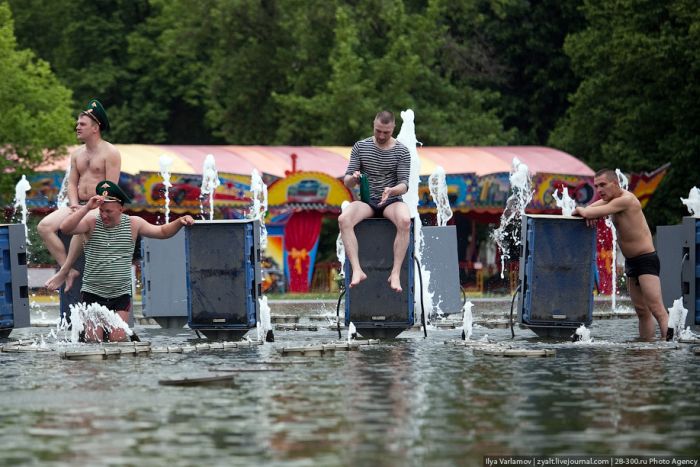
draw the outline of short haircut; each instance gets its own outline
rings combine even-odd
[[[385,110],[378,112],[375,118],[375,121],[378,121],[383,124],[388,124],[395,123],[395,118],[393,113],[389,111]]]
[[[610,181],[618,181],[617,175],[615,171],[611,169],[607,168],[605,168],[597,171],[594,176],[596,178],[604,176],[604,177]]]

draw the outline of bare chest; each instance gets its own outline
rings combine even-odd
[[[105,170],[105,157],[100,154],[90,154],[86,152],[82,152],[76,156],[76,167],[80,176],[87,175],[93,175],[98,178],[104,178]]]

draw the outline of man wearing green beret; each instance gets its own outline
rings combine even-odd
[[[70,213],[75,211],[91,197],[95,184],[101,180],[109,180],[118,184],[121,168],[121,157],[115,146],[102,139],[102,134],[110,128],[108,117],[101,103],[93,98],[79,115],[76,125],[76,136],[83,144],[74,150],[71,155],[69,172],[67,176],[68,207],[60,207],[41,221],[38,226],[38,231],[48,250],[60,267],[59,271],[46,282],[45,286],[52,290],[58,289],[65,281],[65,291],[68,291],[79,274],[72,266],[80,253],[79,238],[72,238],[68,253],[58,235],[59,225]]]
[[[164,225],[153,225],[139,217],[124,214],[124,204],[131,201],[118,185],[108,180],[102,180],[95,188],[96,194],[61,222],[60,227],[63,232],[73,235],[85,234],[85,264],[81,288],[82,300],[86,304],[97,303],[113,310],[126,322],[131,308],[131,275],[132,257],[137,236],[161,239],[171,238],[184,226],[193,224],[194,220],[189,214]],[[108,340],[113,341],[127,340],[126,332],[122,329],[108,330],[87,327],[86,340],[101,342],[106,331]],[[87,215],[90,211],[99,208],[98,216]]]

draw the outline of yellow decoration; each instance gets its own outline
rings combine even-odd
[[[296,249],[297,248],[292,248],[288,254],[291,256],[294,261],[294,268],[297,274],[301,274],[302,272],[301,262],[308,258],[308,251],[304,248],[300,250]]]

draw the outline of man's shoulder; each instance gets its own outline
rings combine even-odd
[[[115,156],[120,157],[120,153],[116,146],[111,143],[107,141],[103,140],[102,142],[101,149],[106,156]]]
[[[620,198],[625,202],[630,205],[633,206],[637,206],[641,207],[641,204],[639,200],[634,193],[629,191],[625,190]]]
[[[86,144],[82,144],[75,147],[71,150],[71,156],[73,157],[77,157],[86,153]]]
[[[398,139],[396,140],[395,141],[395,146],[399,151],[404,152],[410,153],[410,151],[408,147],[400,141]]]
[[[374,146],[374,141],[372,136],[359,140],[355,143],[355,146],[362,147]]]

